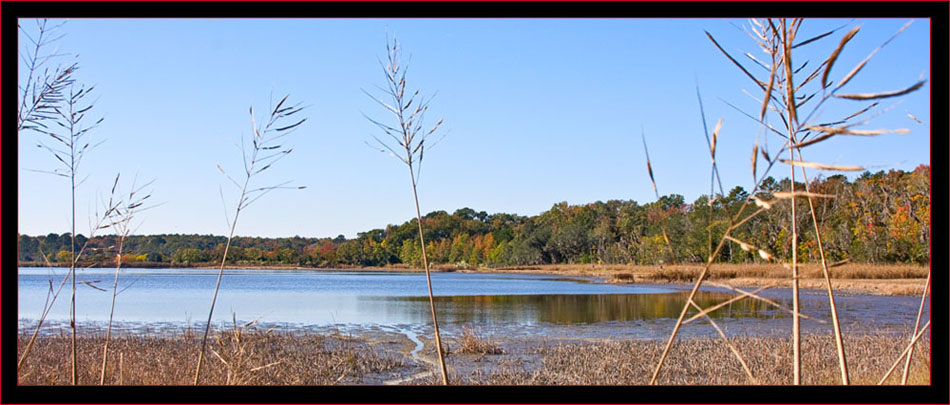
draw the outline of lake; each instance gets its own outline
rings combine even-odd
[[[469,324],[496,331],[551,334],[553,330],[590,335],[605,325],[630,325],[625,334],[636,337],[662,337],[682,309],[688,291],[673,285],[602,284],[590,279],[540,275],[465,273],[431,273],[439,324],[451,332]],[[431,323],[425,277],[423,273],[283,270],[225,270],[213,320],[216,325],[230,325],[233,318],[241,322],[258,321],[260,325],[273,325],[288,329],[423,329]],[[218,270],[198,269],[124,269],[120,271],[115,318],[119,331],[178,331],[205,323]],[[77,321],[86,328],[101,329],[108,320],[114,269],[100,268],[77,270],[78,281],[90,283],[77,285]],[[51,287],[56,288],[69,270],[61,268],[20,268],[18,272],[18,311],[21,328],[36,324]],[[756,329],[761,333],[785,329],[789,315],[760,301],[745,298],[710,314],[723,325],[745,332]],[[917,313],[913,297],[841,296],[838,300],[844,326],[886,303],[887,309],[873,318],[881,325],[902,326]],[[66,285],[47,318],[51,331],[68,325],[70,284]],[[731,298],[734,294],[713,289],[701,292],[695,300],[704,308]],[[824,295],[803,293],[803,312],[817,314],[828,304]],[[772,290],[771,298],[787,304],[790,298]],[[822,328],[820,321],[803,322],[803,327]]]

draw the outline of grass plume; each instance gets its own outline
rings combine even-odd
[[[19,34],[30,43],[19,55],[25,65],[26,81],[19,89],[20,97],[17,126],[17,130],[32,130],[43,133],[49,130],[48,121],[56,121],[58,114],[58,107],[64,103],[67,90],[74,82],[73,75],[79,68],[78,63],[60,64],[50,70],[49,63],[66,55],[46,51],[52,44],[62,38],[57,32],[65,22],[51,27],[46,19],[37,19],[36,24],[36,34],[32,35],[18,23]]]

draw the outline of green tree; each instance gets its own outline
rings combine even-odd
[[[177,250],[173,256],[172,261],[178,263],[195,263],[204,262],[208,260],[209,256],[208,254],[196,248],[186,248]]]
[[[421,249],[420,249],[417,241],[413,239],[407,239],[403,241],[399,251],[399,260],[403,263],[413,266],[417,266],[421,265]]]
[[[56,254],[56,258],[59,263],[63,263],[68,264],[72,259],[72,253],[69,251],[65,250],[61,250]]]

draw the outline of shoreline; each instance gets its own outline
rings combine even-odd
[[[537,265],[465,268],[443,264],[430,267],[432,273],[529,274],[587,278],[599,283],[666,285],[690,289],[701,269],[701,265],[648,266],[644,265],[599,265],[587,264]],[[926,277],[925,266],[891,264],[880,265],[848,264],[832,270],[832,284],[835,292],[851,294],[882,295],[919,295],[923,293]],[[717,284],[743,289],[770,286],[778,288],[791,288],[790,281],[779,266],[751,264],[715,264],[705,284],[713,288]],[[328,268],[287,265],[241,265],[225,265],[227,270],[281,270],[331,272],[375,272],[424,273],[423,269],[405,265],[385,266],[354,266],[344,265]],[[827,291],[826,283],[820,272],[820,266],[813,264],[803,264],[800,285],[803,290],[814,290]],[[207,270],[216,270],[220,267],[209,263],[187,264],[173,264],[144,262],[127,264],[124,268],[141,268],[154,269],[173,268]],[[18,267],[48,267],[45,263],[21,262]],[[86,266],[100,268],[114,268],[114,265]]]

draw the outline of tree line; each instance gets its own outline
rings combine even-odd
[[[719,240],[740,206],[753,197],[741,187],[734,187],[727,194],[703,195],[688,204],[681,195],[671,194],[644,205],[630,199],[572,205],[562,202],[535,216],[484,212],[462,207],[451,214],[436,210],[423,217],[429,262],[462,267],[553,264],[623,264],[702,263],[709,254],[709,240]],[[911,171],[865,172],[852,182],[840,174],[811,181],[811,192],[827,196],[814,199],[823,244],[829,259],[871,263],[929,263],[930,242],[930,166],[924,164]],[[228,255],[228,262],[239,265],[293,265],[310,267],[411,265],[421,266],[421,251],[417,234],[417,218],[404,223],[359,233],[355,239],[294,237],[281,238],[235,237]],[[161,235],[129,235],[125,242],[123,263],[190,266],[222,260],[226,236],[165,234]],[[789,210],[773,208],[751,219],[731,235],[781,258],[791,254]],[[61,263],[69,261],[71,235],[51,233],[45,236],[18,235],[18,261],[26,263]],[[808,200],[798,197],[799,261],[820,261],[815,231],[809,220]],[[89,239],[87,264],[113,264],[117,236],[105,235]],[[770,177],[764,180],[756,198],[776,204],[790,204],[792,199],[774,200],[773,192],[790,189],[787,178],[779,182]],[[734,263],[750,263],[762,261],[754,249],[746,251],[736,244],[726,245],[720,259]],[[87,238],[79,234],[73,242],[81,246]],[[670,241],[668,246],[663,235],[664,226]]]

